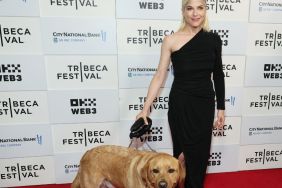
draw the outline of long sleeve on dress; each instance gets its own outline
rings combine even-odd
[[[222,68],[222,42],[219,36],[216,34],[215,40],[216,46],[215,52],[216,56],[214,68],[213,73],[213,77],[215,90],[216,96],[217,105],[217,109],[224,110],[225,110],[225,87],[224,74]]]

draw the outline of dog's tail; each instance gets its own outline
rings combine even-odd
[[[80,188],[80,180],[78,172],[77,174],[71,185],[71,188]]]

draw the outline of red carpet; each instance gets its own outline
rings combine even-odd
[[[206,180],[205,184],[205,188],[282,188],[282,169],[270,169],[268,170],[260,170],[246,171],[236,172],[224,173],[208,174]],[[60,184],[56,185],[48,185],[34,186],[30,186],[20,187],[23,188],[70,188],[70,184]]]

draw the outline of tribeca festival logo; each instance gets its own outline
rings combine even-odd
[[[105,142],[104,138],[109,137],[111,137],[111,134],[109,130],[91,130],[83,129],[83,131],[73,131],[72,133],[72,137],[70,138],[63,138],[62,140],[62,144],[65,145],[84,145],[86,148],[88,145],[95,144],[104,144]]]
[[[281,149],[274,150],[270,150],[264,149],[262,150],[261,150],[253,152],[253,153],[251,157],[247,157],[245,161],[246,164],[262,164],[275,163],[280,161],[279,156],[281,159],[282,151]]]
[[[20,44],[24,44],[25,42],[26,36],[31,36],[31,32],[30,32],[29,28],[15,27],[6,27],[0,24],[0,41],[1,47],[4,47],[8,45]]]
[[[282,64],[264,64],[264,79],[282,79]]]
[[[150,107],[150,112],[152,112],[152,110],[166,110],[168,109],[168,105],[169,97],[156,97],[153,102],[153,103]],[[131,111],[139,111],[143,109],[143,105],[146,100],[146,97],[138,97],[138,103],[136,104],[129,104],[128,106],[128,110]]]
[[[35,142],[39,145],[42,145],[43,143],[42,135],[37,134],[35,137],[30,137],[14,138],[0,138],[0,147],[18,147],[22,146],[22,144],[31,142]]]
[[[229,36],[229,30],[225,29],[225,30],[222,29],[214,30],[215,29],[211,30],[211,32],[216,33],[219,35],[222,41],[222,45],[224,46],[228,46],[229,44],[229,40],[228,42]]]
[[[24,115],[28,116],[33,114],[32,111],[37,107],[39,107],[39,105],[37,101],[35,100],[13,100],[12,98],[8,98],[8,100],[6,100],[0,99],[0,116],[10,116],[8,117],[13,118],[16,116],[24,116]]]
[[[22,77],[21,72],[22,72],[20,64],[0,64],[0,82],[18,82],[22,81]]]
[[[282,131],[282,127],[280,126],[275,126],[271,127],[253,127],[249,128],[249,136],[259,135],[263,135],[270,134],[274,133],[274,131]]]
[[[151,142],[159,142],[163,140],[163,127],[161,126],[155,126],[151,128],[144,136],[140,137],[141,142],[146,142],[144,141]]]
[[[220,152],[212,152],[210,155],[208,162],[208,166],[219,166],[223,163],[221,163],[222,153]]]
[[[237,68],[235,64],[224,64],[223,63],[222,68],[224,72],[224,74],[226,78],[230,78],[232,73],[232,72],[237,71]]]
[[[163,1],[165,0],[158,0],[160,1],[155,0],[154,2],[148,1],[139,1],[139,7],[140,9],[151,10],[164,10],[164,3]]]
[[[226,124],[221,128],[219,128],[213,127],[213,130],[212,135],[215,137],[225,137],[229,134],[227,133],[233,130],[233,128],[231,124],[228,125]]]
[[[263,94],[258,96],[258,100],[256,101],[251,101],[249,105],[250,108],[265,108],[269,110],[272,108],[277,108],[282,107],[282,96],[279,94],[274,94],[270,93],[267,95]]]
[[[87,98],[83,99],[70,99],[70,101],[71,111],[73,115],[84,115],[95,114],[97,113],[96,102],[96,98]]]
[[[258,47],[268,47],[274,49],[274,50],[279,48],[282,47],[282,33],[280,33],[276,30],[273,32],[268,32],[264,33],[264,38],[262,39],[258,39],[253,42],[255,42],[255,46]]]
[[[66,174],[73,173],[77,173],[80,165],[78,164],[67,164],[63,167],[65,168],[65,172]]]
[[[80,32],[53,32],[53,41],[54,43],[58,43],[79,42],[86,42],[88,38],[89,39],[100,38],[101,41],[106,42],[107,38],[107,32],[102,30],[101,31],[96,33],[86,32],[88,33]]]
[[[235,7],[236,5],[241,3],[241,0],[207,0],[207,10],[210,10],[216,12],[214,13],[218,13],[220,11],[227,12],[225,11],[229,12],[233,12],[235,11]]]
[[[278,12],[282,11],[282,3],[274,2],[276,3],[270,2],[261,2],[260,0],[259,5],[259,12],[267,11],[268,12],[272,11],[274,12]]]
[[[77,10],[84,7],[98,7],[97,2],[96,0],[50,0],[50,4],[51,6],[64,7],[72,7],[76,9]]]
[[[46,170],[44,165],[42,164],[28,164],[22,165],[19,163],[15,164],[17,165],[4,165],[4,167],[5,168],[1,169],[0,168],[1,172],[0,174],[1,180],[16,180],[21,181],[24,179],[39,178],[41,172]]]
[[[137,36],[133,36],[127,37],[127,44],[142,45],[147,45],[150,47],[152,47],[152,45],[158,45],[162,43],[163,41],[164,36],[170,35],[174,33],[174,31],[172,30],[170,30],[154,29],[150,26],[146,29],[137,29]]]
[[[86,80],[95,80],[102,79],[102,77],[101,73],[103,72],[107,72],[108,70],[107,66],[105,65],[90,65],[84,64],[81,62],[80,61],[79,65],[67,65],[67,68],[66,66],[67,71],[65,72],[63,72],[57,73],[57,80],[80,80],[80,82],[84,82]]]

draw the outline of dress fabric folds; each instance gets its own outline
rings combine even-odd
[[[178,50],[171,53],[171,59],[173,67],[174,78],[169,97],[169,103],[168,118],[173,144],[173,155],[177,158],[183,152],[185,157],[186,169],[186,173],[185,188],[203,188],[203,183],[210,153],[211,139],[215,108],[215,94],[216,96],[217,109],[224,109],[224,99],[225,95],[224,90],[224,75],[222,70],[221,49],[221,38],[215,33],[207,32],[202,29],[191,39]]]

